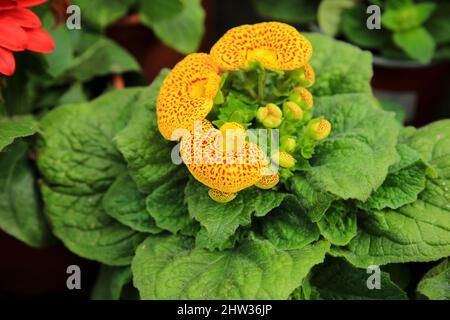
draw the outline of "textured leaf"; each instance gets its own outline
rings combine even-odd
[[[417,289],[418,292],[423,295],[432,300],[450,300],[450,270],[449,259],[447,258],[427,272],[419,283]]]
[[[41,247],[46,246],[52,243],[54,239],[51,234],[47,221],[42,213],[38,190],[32,168],[28,161],[28,144],[22,141],[18,141],[3,150],[0,154],[0,228],[7,233],[11,235],[33,247]]]
[[[419,195],[419,199],[413,203],[402,207],[396,210],[374,211],[367,213],[361,213],[358,217],[358,234],[349,244],[345,250],[339,249],[334,250],[333,254],[342,255],[353,264],[363,267],[372,264],[380,265],[390,263],[418,261],[433,261],[450,255],[450,196],[449,192],[450,180],[450,120],[441,120],[415,131],[407,140],[407,144],[420,153],[423,159],[433,167],[437,177],[428,177],[425,190]]]
[[[166,180],[165,180],[148,195],[145,201],[146,203],[147,213],[155,220],[158,227],[169,231],[175,233],[186,228],[193,223],[192,219],[189,216],[187,206],[184,197],[184,191],[188,180],[186,170],[187,169],[183,167]]]
[[[129,266],[123,267],[114,267],[102,265],[97,279],[92,290],[91,295],[91,300],[119,300],[121,296],[124,286],[131,282],[132,278],[131,270]]]
[[[196,51],[199,46],[204,33],[204,23],[205,15],[200,0],[180,0],[183,5],[183,10],[177,14],[168,18],[164,19],[153,20],[145,14],[141,14],[140,16],[142,23],[152,28],[157,37],[161,39],[166,44],[180,52],[186,54]]]
[[[105,210],[109,215],[123,224],[135,230],[154,234],[163,231],[157,227],[152,217],[147,214],[145,199],[147,197],[139,191],[135,183],[127,173],[124,173],[118,177],[108,190],[103,199],[103,206]]]
[[[181,237],[169,236],[171,237],[150,237],[138,248],[132,264],[133,280],[140,293],[142,299],[286,299],[295,288],[299,286],[302,280],[314,265],[322,262],[329,247],[328,243],[321,241],[298,250],[283,251],[277,249],[267,241],[255,240],[248,240],[233,249],[222,251],[209,251],[193,247],[193,242]]]
[[[263,216],[281,204],[286,195],[279,192],[262,190],[255,187],[242,190],[233,201],[224,204],[218,203],[210,198],[208,194],[208,188],[200,183],[192,179],[188,183],[185,190],[186,199],[190,216],[198,221],[206,229],[210,243],[210,248],[217,248],[222,246],[234,233],[239,226],[249,225],[253,214],[257,217]]]
[[[372,77],[372,63],[371,54],[347,43],[335,40],[327,36],[311,33],[304,33],[310,41],[314,49],[314,53],[310,62],[315,71],[316,77],[315,83],[311,88],[311,92],[315,97],[352,93],[366,93],[371,94],[370,80]]]
[[[317,227],[304,213],[297,201],[291,198],[286,198],[280,207],[276,208],[267,216],[261,219],[256,230],[258,230],[257,234],[263,238],[268,240],[278,248],[284,250],[299,249],[309,244],[314,241],[318,240],[320,234]]]
[[[13,142],[17,138],[30,136],[36,133],[38,129],[37,122],[35,119],[30,116],[19,117],[13,118],[0,118],[0,151]]]
[[[136,183],[140,191],[147,193],[151,192],[154,188],[170,177],[178,167],[171,162],[171,150],[174,144],[165,140],[158,131],[156,120],[156,101],[160,86],[167,73],[164,69],[140,98],[133,108],[131,119],[125,129],[118,134],[115,139],[120,151],[126,159],[129,173]]]
[[[80,256],[114,266],[128,265],[133,257],[137,246],[141,242],[145,239],[146,235],[135,231],[121,224],[112,218],[103,210],[102,203],[102,193],[82,196],[66,194],[53,190],[47,186],[43,186],[42,191],[46,207],[46,212],[51,222],[54,234],[61,239],[67,248]]]
[[[360,207],[364,209],[372,208],[378,210],[386,208],[396,209],[404,205],[414,202],[418,198],[418,194],[425,188],[425,174],[426,166],[420,159],[420,155],[413,149],[404,144],[398,144],[397,150],[401,158],[400,162],[395,164],[389,169],[389,173],[386,179],[380,188],[375,191],[365,203],[361,203]]]
[[[356,212],[351,206],[343,203],[334,203],[317,224],[321,233],[332,245],[343,246],[349,243],[351,239],[355,237],[357,233]]]
[[[317,145],[315,154],[311,160],[311,166],[306,173],[306,178],[324,192],[328,192],[342,199],[356,199],[364,201],[382,184],[386,177],[390,166],[400,159],[395,149],[399,128],[393,114],[374,108],[372,104],[372,99],[370,95],[362,94],[343,94],[329,97],[320,97],[315,100],[315,114],[323,116],[332,123],[332,130],[328,139]]]
[[[299,201],[302,208],[309,217],[311,221],[316,222],[320,220],[325,212],[326,212],[332,203],[336,198],[332,195],[319,189],[312,181],[306,179],[304,175],[297,174],[289,180],[289,190],[294,193]]]
[[[371,274],[364,269],[359,269],[352,266],[343,260],[339,259],[328,259],[326,263],[318,266],[314,269],[314,273],[310,280],[311,283],[319,293],[322,299],[331,300],[403,300],[407,299],[406,293],[394,283],[390,279],[389,274],[385,272],[381,272],[380,277],[380,289],[368,289],[367,282]]]

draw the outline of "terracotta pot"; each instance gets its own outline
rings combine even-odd
[[[421,126],[436,120],[440,119],[440,106],[444,98],[445,89],[450,80],[450,62],[432,63],[426,65],[408,61],[395,61],[374,57],[374,76],[372,80],[375,95],[379,98],[390,100],[398,103],[405,107],[407,123],[417,126]]]

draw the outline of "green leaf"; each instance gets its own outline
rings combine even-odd
[[[346,38],[355,44],[364,48],[379,48],[383,46],[387,41],[386,31],[382,29],[368,29],[366,25],[369,16],[366,12],[367,6],[362,5],[358,5],[353,8],[343,11],[341,26],[342,31]]]
[[[82,257],[101,262],[108,265],[119,266],[130,264],[135,252],[135,248],[146,238],[146,234],[137,232],[121,224],[109,216],[104,210],[102,206],[102,193],[87,195],[75,195],[63,193],[44,185],[41,189],[46,207],[46,213],[50,220],[55,235],[62,240],[65,246],[70,250]]]
[[[118,177],[108,190],[103,199],[103,206],[105,210],[109,215],[123,224],[137,231],[150,233],[154,234],[163,231],[155,225],[155,221],[147,213],[145,200],[146,196],[138,190],[135,181],[125,172]]]
[[[270,19],[283,21],[291,23],[303,23],[314,22],[316,19],[316,13],[318,5],[316,1],[298,0],[285,0],[281,1],[277,0],[254,0],[253,3],[259,15]]]
[[[425,190],[419,195],[419,199],[413,203],[394,210],[363,212],[358,217],[358,234],[345,249],[334,250],[333,254],[342,255],[353,264],[363,267],[372,264],[382,265],[388,263],[433,261],[450,255],[450,196],[449,192],[450,180],[450,120],[441,120],[417,130],[406,139],[407,144],[420,153],[423,159],[433,167],[436,177],[427,177]]]
[[[431,15],[436,8],[436,3],[428,3],[423,3],[402,5],[395,8],[389,7],[385,10],[381,18],[383,26],[391,30],[396,31],[406,31],[418,27],[424,23]]]
[[[33,117],[29,116],[22,116],[24,117],[6,118],[0,118],[0,151],[13,142],[17,138],[25,137],[33,135],[38,131],[37,121]]]
[[[109,2],[101,1],[103,2],[97,2],[89,0],[72,0],[71,4],[77,5],[81,8],[82,18],[84,19],[92,26],[100,30],[102,30],[115,21],[127,14],[131,6],[136,0],[117,0]]]
[[[180,0],[183,5],[183,10],[179,13],[168,18],[152,21],[152,17],[147,16],[146,12],[142,12],[140,16],[141,22],[149,27],[153,30],[157,37],[167,45],[184,54],[187,54],[196,51],[199,46],[204,33],[204,24],[205,14],[201,4],[200,0]]]
[[[417,289],[418,292],[423,295],[432,300],[450,300],[450,268],[449,259],[447,258],[427,272],[419,283]]]
[[[92,290],[91,295],[91,300],[118,300],[121,298],[122,292],[125,286],[131,282],[132,278],[131,270],[129,266],[121,267],[114,267],[102,265],[97,279]]]
[[[311,33],[304,33],[310,41],[314,49],[314,53],[310,62],[316,74],[316,80],[314,85],[311,89],[311,92],[315,98],[323,96],[328,96],[347,93],[364,93],[371,94],[370,80],[372,77],[372,61],[370,52],[360,50],[356,47],[346,43],[334,40],[327,36]]]
[[[182,12],[184,5],[182,0],[154,0],[150,1],[146,0],[141,0],[139,13],[147,22],[154,23],[163,20],[172,18],[178,14]]]
[[[120,151],[126,159],[129,173],[136,183],[140,191],[147,193],[151,192],[154,188],[160,184],[173,174],[178,167],[171,162],[171,152],[173,144],[162,137],[157,128],[156,107],[156,101],[161,84],[168,71],[164,69],[148,89],[144,92],[137,103],[133,106],[131,119],[125,129],[118,134],[115,139]]]
[[[328,193],[323,191],[319,188],[311,181],[306,179],[304,175],[297,174],[289,180],[289,190],[295,195],[296,195],[302,208],[311,220],[311,221],[316,222],[320,220],[325,212],[326,212],[332,203],[336,198],[332,195]]]
[[[175,233],[188,227],[192,223],[192,219],[189,216],[187,207],[184,196],[184,192],[188,179],[186,172],[186,168],[183,167],[164,181],[149,194],[145,200],[146,204],[147,212],[155,220],[158,227],[169,231]]]
[[[120,74],[132,71],[139,71],[140,67],[134,58],[128,52],[113,41],[98,35],[84,32],[80,34],[80,42],[84,42],[78,46],[85,46],[84,50],[72,60],[70,65],[64,71],[60,76],[65,79],[75,79],[82,82],[90,80],[96,77],[112,74]]]
[[[255,118],[258,105],[251,102],[249,99],[242,95],[236,94],[232,92],[228,94],[225,102],[220,108],[218,118],[219,119],[225,122],[237,122],[242,124],[246,124],[250,122]]]
[[[396,120],[401,124],[404,124],[406,116],[405,106],[404,108],[402,105],[392,101],[388,100],[379,100],[380,105],[383,110],[387,111],[394,112],[396,116]]]
[[[238,227],[249,225],[253,214],[257,217],[262,217],[281,204],[286,194],[279,192],[262,190],[255,187],[245,189],[239,192],[235,199],[225,204],[216,202],[209,197],[208,192],[208,188],[195,180],[191,179],[184,190],[190,216],[198,221],[206,229],[209,240],[210,248],[217,248],[222,246],[235,232]]]
[[[317,17],[320,29],[327,35],[334,36],[338,33],[341,22],[342,15],[345,10],[351,8],[355,5],[355,0],[324,0],[320,2],[317,13]]]
[[[4,149],[0,154],[0,229],[33,247],[42,247],[53,243],[53,239],[46,219],[41,210],[41,205],[33,170],[28,160],[28,144],[22,141],[18,141]]]
[[[431,61],[433,57],[435,50],[435,42],[434,40],[427,30],[421,27],[418,27],[413,29],[394,33],[393,38],[394,43],[404,51],[407,55],[413,59],[417,60],[424,63]]]
[[[312,166],[306,172],[306,179],[315,185],[323,192],[328,192],[342,199],[356,199],[364,201],[382,184],[388,173],[388,168],[400,159],[395,149],[399,128],[393,114],[374,108],[371,95],[362,94],[340,94],[328,97],[318,97],[315,101],[315,115],[324,117],[332,123],[332,129],[329,138],[318,144],[314,155],[310,162]]]
[[[341,259],[328,259],[325,263],[316,267],[310,280],[311,284],[319,293],[321,298],[327,300],[407,300],[407,294],[393,282],[391,280],[388,273],[384,272],[380,272],[380,288],[369,289],[367,285],[368,279],[371,274],[364,269],[359,269],[354,267]]]
[[[106,94],[87,104],[67,105],[54,109],[43,118],[40,124],[42,135],[38,152],[38,166],[45,180],[42,190],[44,198],[46,213],[50,220],[55,235],[62,240],[67,247],[78,255],[110,265],[125,265],[130,263],[135,248],[146,236],[122,225],[108,215],[102,207],[103,195],[113,182],[125,169],[125,163],[113,140],[118,131],[123,129],[130,117],[131,107],[147,89],[126,89]]]
[[[450,19],[448,18],[450,15],[450,3],[439,3],[437,8],[434,12],[430,19],[428,19],[425,25],[426,28],[430,33],[434,39],[437,44],[447,44],[450,40]]]
[[[334,203],[317,224],[320,230],[320,234],[332,244],[339,246],[343,246],[349,243],[357,234],[357,223],[356,210],[349,205],[344,203]]]
[[[360,203],[359,206],[364,209],[369,210],[370,208],[378,210],[386,208],[396,209],[402,206],[416,201],[420,192],[424,190],[425,186],[425,177],[426,165],[421,161],[420,156],[416,151],[405,144],[398,144],[397,150],[401,158],[400,162],[390,167],[388,176],[380,188],[375,191],[365,203]]]
[[[222,251],[209,251],[194,247],[193,242],[181,237],[170,236],[168,237],[149,237],[137,250],[132,265],[133,279],[135,287],[139,290],[142,299],[286,299],[294,289],[300,285],[303,279],[314,265],[322,262],[329,247],[328,243],[321,241],[298,250],[285,251],[277,249],[268,241],[254,240],[248,240],[233,249]]]
[[[285,199],[280,207],[276,208],[267,216],[261,219],[256,228],[258,236],[268,240],[278,248],[284,250],[299,249],[309,244],[314,241],[318,240],[320,234],[317,227],[305,214],[297,201],[290,197]]]

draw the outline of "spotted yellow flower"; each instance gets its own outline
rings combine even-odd
[[[254,185],[264,188],[272,188],[279,180],[277,173],[268,176],[266,168],[270,165],[266,156],[256,144],[246,141],[239,143],[233,139],[228,142],[231,150],[217,143],[224,140],[226,129],[236,129],[239,137],[245,132],[240,124],[232,122],[224,124],[219,131],[206,118],[212,109],[216,96],[221,93],[221,73],[248,67],[249,62],[257,61],[265,68],[271,70],[294,70],[304,67],[309,68],[308,62],[312,53],[312,48],[308,40],[294,28],[286,24],[275,22],[268,22],[234,28],[227,32],[213,47],[210,54],[196,53],[187,56],[174,67],[162,84],[157,102],[157,117],[159,130],[166,140],[181,140],[180,155],[193,177],[211,189],[208,193],[213,200],[220,202],[227,202],[235,198],[237,192]]]
[[[312,47],[309,41],[294,28],[286,24],[277,22],[266,22],[253,25],[244,25],[230,29],[211,49],[211,55],[217,63],[221,71],[230,71],[237,70],[248,67],[248,63],[252,61],[259,61],[266,68],[272,70],[293,70],[304,66],[308,61],[312,54]]]

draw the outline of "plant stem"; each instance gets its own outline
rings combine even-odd
[[[262,68],[258,74],[258,101],[262,104],[265,96],[265,88],[266,76],[266,72],[264,68]]]

